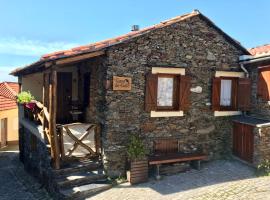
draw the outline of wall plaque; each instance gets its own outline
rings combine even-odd
[[[130,77],[125,77],[113,76],[113,90],[114,90],[130,91],[131,89],[131,87],[132,81]]]

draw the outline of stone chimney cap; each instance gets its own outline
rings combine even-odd
[[[200,11],[197,9],[195,9],[191,12],[193,13],[200,14]]]

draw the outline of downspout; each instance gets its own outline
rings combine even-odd
[[[241,63],[240,65],[241,69],[245,72],[245,77],[248,78],[249,77],[249,73],[245,67],[244,68],[244,64]]]
[[[245,67],[244,68],[244,64],[241,63],[240,65],[241,69],[245,72],[245,77],[248,78],[249,78],[249,73]],[[247,116],[247,112],[245,110],[243,113],[243,116]]]

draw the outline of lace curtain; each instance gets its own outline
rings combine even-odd
[[[220,103],[221,106],[230,106],[231,104],[231,92],[232,84],[232,80],[221,80],[221,88]]]

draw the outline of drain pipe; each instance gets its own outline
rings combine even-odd
[[[241,63],[240,65],[241,69],[245,72],[245,77],[248,78],[249,77],[249,73],[245,67],[244,68],[244,64]]]
[[[241,63],[240,65],[241,69],[245,72],[245,77],[248,78],[249,78],[249,73],[245,67],[244,68],[244,64]],[[243,113],[243,116],[247,116],[247,112],[245,110]]]

